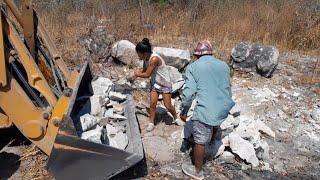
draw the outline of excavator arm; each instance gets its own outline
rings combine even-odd
[[[105,145],[93,143],[79,138],[75,124],[77,124],[75,116],[81,105],[76,99],[82,96],[92,96],[91,81],[93,78],[89,64],[86,62],[81,70],[70,71],[67,67],[37,16],[29,0],[22,1],[22,14],[18,9],[13,0],[4,0],[5,5],[1,6],[0,15],[0,116],[0,129],[14,124],[22,133],[27,138],[49,156],[48,169],[56,179],[68,179],[72,178],[83,179],[90,179],[88,178],[100,179],[109,178],[125,170],[143,159],[143,151],[138,124],[134,114],[133,105],[128,105],[127,115],[134,118],[129,120],[128,125],[129,139],[133,139],[126,150],[122,150]],[[18,29],[23,29],[20,33]]]

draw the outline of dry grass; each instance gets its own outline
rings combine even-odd
[[[22,170],[23,179],[42,180],[49,180],[54,179],[48,173],[45,167],[46,166],[47,156],[38,148],[34,145],[30,146],[31,147],[26,148],[21,156],[20,160],[25,162],[26,165],[22,167],[21,172]]]
[[[230,53],[231,48],[240,41],[248,41],[257,42],[274,45],[283,50],[301,50],[308,51],[312,50],[318,52],[320,45],[320,0],[290,0],[286,1],[272,0],[251,1],[249,0],[231,0],[227,1],[207,0],[200,0],[196,1],[186,0],[173,0],[169,2],[164,0],[160,1],[150,0],[107,0],[78,1],[72,0],[65,0],[58,3],[54,1],[43,0],[35,2],[44,22],[62,51],[66,57],[73,59],[77,58],[74,54],[78,54],[80,46],[77,40],[96,26],[104,26],[107,32],[115,35],[117,39],[128,39],[135,42],[144,37],[149,37],[154,44],[193,49],[192,48],[197,41],[204,39],[208,39],[212,41],[218,52],[218,57],[223,58],[227,58]]]

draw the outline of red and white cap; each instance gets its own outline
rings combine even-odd
[[[193,54],[196,55],[200,56],[205,55],[212,55],[212,46],[210,42],[211,41],[206,40],[205,41],[199,42]]]

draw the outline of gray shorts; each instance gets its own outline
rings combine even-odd
[[[215,127],[206,124],[200,121],[196,120],[192,120],[192,133],[194,140],[196,144],[200,144],[204,145],[210,142],[212,137],[213,129]]]

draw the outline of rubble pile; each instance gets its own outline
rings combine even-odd
[[[94,95],[90,96],[80,111],[80,122],[82,131],[81,134],[81,138],[90,141],[97,143],[104,144],[121,149],[125,149],[128,144],[128,138],[126,134],[126,123],[127,117],[124,116],[125,105],[124,103],[127,98],[127,95],[116,91],[115,86],[109,79],[102,77],[98,77],[92,81],[92,87]]]

